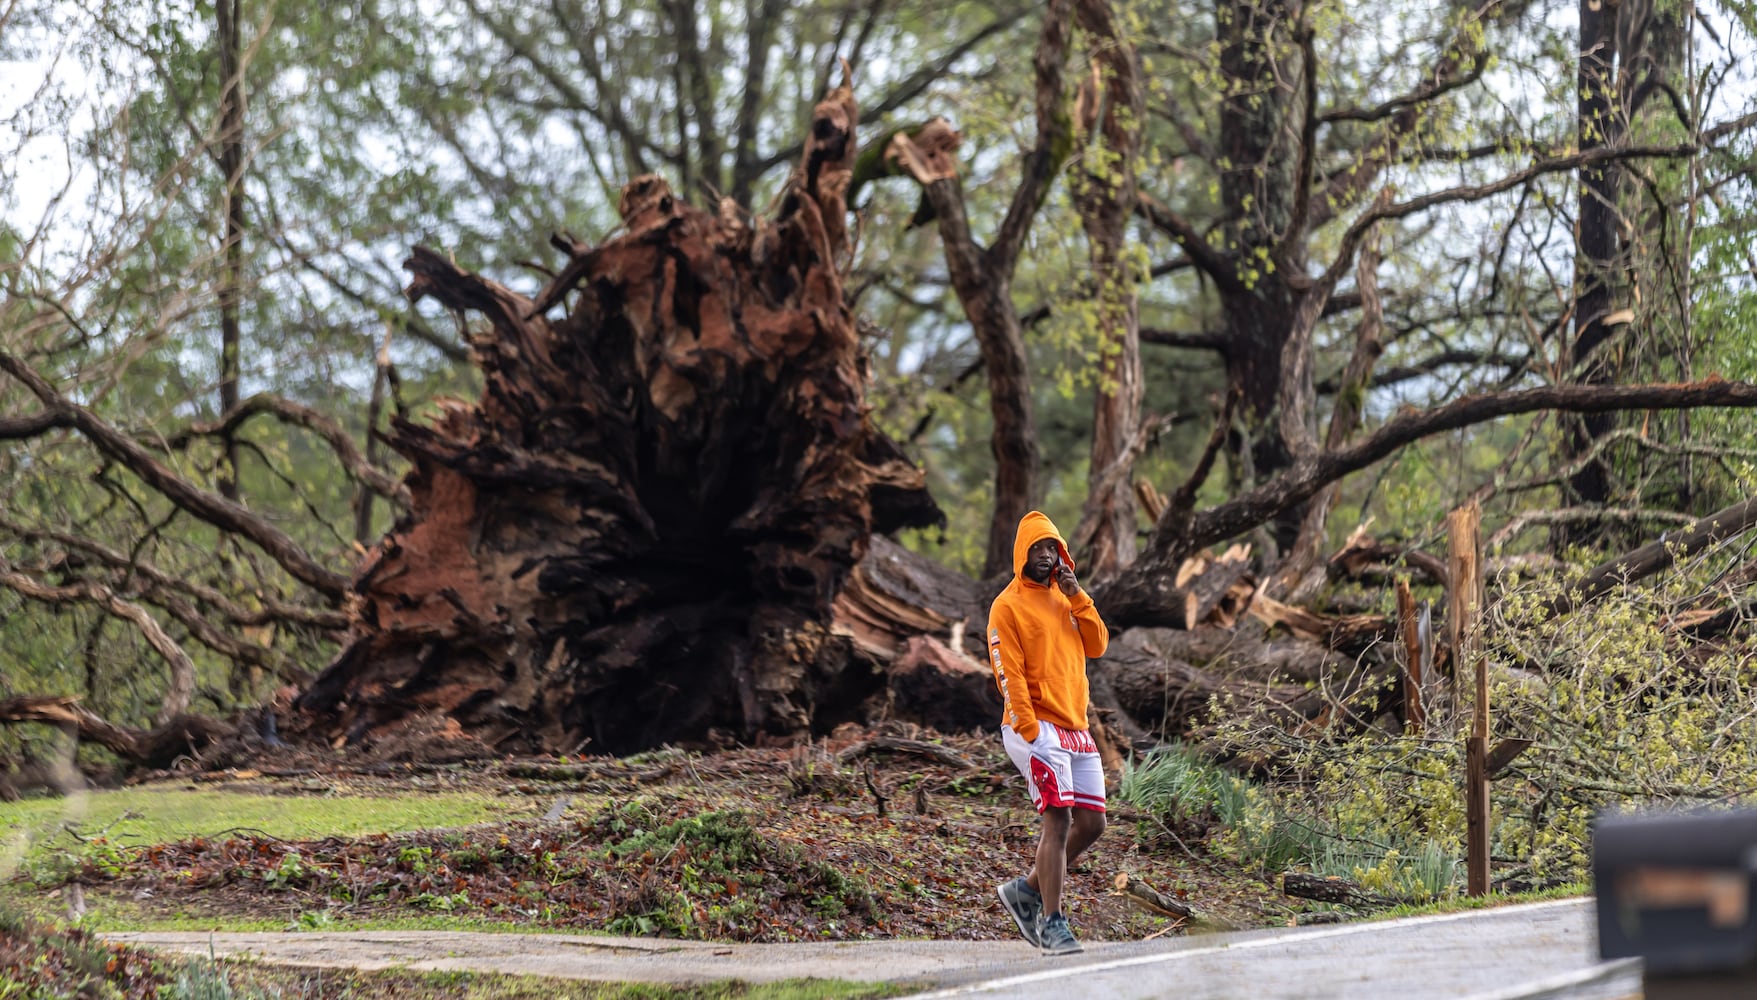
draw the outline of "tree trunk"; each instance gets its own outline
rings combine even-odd
[[[1617,256],[1618,164],[1602,163],[1582,167],[1578,178],[1573,341],[1567,357],[1573,377],[1582,384],[1594,385],[1612,382],[1616,373],[1604,349],[1615,327],[1607,322],[1613,311],[1613,283]],[[1580,50],[1577,78],[1577,121],[1579,149],[1586,150],[1611,145],[1623,135],[1622,118],[1617,114],[1615,66],[1617,8],[1596,0],[1579,0]],[[1604,505],[1612,498],[1611,472],[1606,455],[1590,456],[1596,443],[1613,427],[1613,414],[1582,414],[1569,439],[1568,456],[1584,462],[1569,478],[1569,489],[1581,504]],[[1589,542],[1599,537],[1598,525],[1565,532],[1566,541]]]
[[[919,129],[894,133],[882,154],[883,165],[873,176],[907,174],[921,185],[926,206],[937,221],[953,288],[972,326],[989,379],[992,423],[991,448],[996,465],[995,492],[982,575],[989,577],[1012,573],[1012,546],[1018,522],[1038,500],[1038,449],[1027,362],[1018,313],[1012,299],[1012,282],[1025,240],[1071,145],[1070,127],[1063,104],[1062,83],[1071,33],[1070,0],[1048,0],[1033,60],[1037,127],[1036,144],[1022,157],[1021,176],[1006,212],[987,248],[980,247],[972,234],[954,155],[962,137],[940,118]]]
[[[388,383],[390,379],[390,325],[386,324],[385,340],[375,357],[375,376],[367,408],[363,460],[368,467],[378,467],[379,420]],[[355,540],[363,549],[373,541],[372,523],[375,492],[364,481],[357,490],[355,500]]]
[[[1757,525],[1757,498],[1751,498],[1702,518],[1686,529],[1665,533],[1658,539],[1597,566],[1569,586],[1564,593],[1546,602],[1545,609],[1553,616],[1562,616],[1616,588],[1669,568],[1679,559],[1697,554],[1709,546],[1739,535]]]
[[[990,448],[995,464],[994,492],[982,570],[984,578],[1011,573],[1012,542],[1019,522],[1035,503],[1039,457],[1028,366],[1019,319],[1011,297],[1012,263],[978,247],[971,232],[954,156],[962,137],[940,118],[913,133],[897,132],[884,155],[888,163],[921,183],[924,202],[937,220],[951,282],[973,332],[989,382],[991,426]]]
[[[1107,0],[1077,0],[1076,20],[1095,39],[1093,76],[1082,89],[1077,112],[1082,130],[1092,140],[1084,169],[1075,183],[1075,199],[1087,237],[1093,279],[1097,284],[1098,322],[1101,368],[1094,398],[1094,422],[1088,474],[1089,494],[1075,538],[1085,554],[1081,569],[1089,579],[1109,574],[1132,561],[1136,550],[1136,513],[1127,470],[1132,463],[1143,387],[1139,346],[1139,315],[1136,279],[1125,256],[1126,228],[1137,200],[1135,177],[1145,115],[1145,93],[1136,52]]]
[[[243,186],[244,145],[243,124],[245,96],[242,77],[240,15],[240,0],[217,0],[216,42],[218,46],[221,81],[221,126],[219,163],[223,178],[225,223],[222,247],[222,272],[219,296],[221,347],[219,374],[220,418],[227,418],[238,406],[241,359],[240,301],[242,296],[244,207]],[[238,498],[238,448],[230,429],[223,438],[225,456],[219,487],[221,495],[235,502]]]
[[[1011,573],[1014,536],[1021,519],[1037,503],[1040,458],[1027,359],[1017,313],[1011,301],[1011,276],[984,271],[966,281],[980,290],[962,298],[966,313],[972,324],[988,374],[992,422],[991,450],[995,463],[994,499],[983,567],[984,578]],[[954,282],[959,284],[960,267],[953,265]],[[948,263],[954,256],[948,247]]]
[[[1308,873],[1290,871],[1283,874],[1283,893],[1288,896],[1360,908],[1384,908],[1412,901],[1407,899],[1387,897],[1367,891],[1358,883],[1335,876],[1326,877]]]
[[[1221,153],[1232,167],[1221,172],[1221,196],[1237,250],[1230,259],[1238,283],[1222,292],[1222,317],[1229,344],[1225,356],[1228,388],[1240,392],[1242,432],[1231,444],[1235,481],[1244,489],[1267,481],[1291,465],[1294,456],[1278,431],[1275,412],[1283,376],[1282,363],[1299,296],[1288,283],[1289,274],[1303,267],[1305,237],[1290,228],[1300,210],[1296,204],[1298,153],[1280,148],[1302,103],[1293,86],[1301,60],[1290,33],[1299,12],[1284,0],[1244,5],[1224,1],[1216,4],[1221,69],[1228,85],[1220,104]],[[1271,534],[1277,551],[1262,553],[1270,560],[1294,543],[1305,506],[1301,504],[1277,514]]]
[[[1306,641],[1263,641],[1250,626],[1235,629],[1208,627],[1192,632],[1149,628],[1133,629],[1114,637],[1106,656],[1090,665],[1126,713],[1161,739],[1183,738],[1207,725],[1213,699],[1228,700],[1249,722],[1300,733],[1335,724],[1354,732],[1364,728],[1392,702],[1392,691],[1385,683],[1394,669],[1364,656],[1359,662]]]
[[[1363,242],[1356,274],[1362,308],[1353,349],[1342,376],[1323,444],[1325,451],[1340,449],[1359,425],[1372,369],[1383,349],[1381,337],[1382,311],[1375,274],[1381,261],[1376,228]],[[1265,586],[1268,596],[1298,601],[1308,598],[1322,577],[1312,574],[1326,542],[1327,519],[1340,493],[1340,481],[1327,484],[1308,504],[1295,541],[1282,551],[1282,562]]]
[[[676,740],[793,738],[838,721],[878,683],[864,660],[855,671],[851,642],[830,632],[833,601],[873,533],[940,522],[921,473],[868,419],[862,350],[840,281],[856,111],[846,83],[817,107],[807,148],[772,220],[748,221],[728,202],[716,217],[687,205],[656,177],[639,178],[623,189],[624,234],[599,247],[564,243],[570,263],[534,300],[458,268],[442,255],[418,249],[406,265],[414,274],[409,295],[485,314],[493,330],[473,343],[486,387],[477,405],[451,404],[431,427],[393,418],[390,443],[411,462],[412,513],[370,552],[356,576],[352,640],[298,702],[307,723],[327,738],[357,743],[391,733],[414,718],[438,716],[500,750],[631,752]]]

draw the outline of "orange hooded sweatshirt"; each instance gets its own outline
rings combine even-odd
[[[1089,693],[1085,658],[1102,656],[1108,645],[1108,632],[1088,594],[1083,589],[1070,599],[1052,582],[1047,586],[1029,580],[1024,573],[1027,551],[1042,538],[1055,538],[1064,562],[1072,569],[1074,564],[1062,536],[1047,516],[1034,510],[1023,517],[1016,534],[1013,553],[1014,579],[992,604],[988,621],[991,664],[1004,702],[1002,721],[1028,742],[1037,739],[1040,719],[1071,730],[1086,730]]]

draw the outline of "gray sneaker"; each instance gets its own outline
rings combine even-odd
[[[1062,955],[1082,952],[1083,948],[1074,937],[1065,915],[1058,913],[1040,917],[1037,927],[1038,943],[1045,955]]]
[[[1040,894],[1030,889],[1024,878],[1019,878],[1000,885],[997,892],[1004,908],[1015,922],[1023,938],[1034,947],[1041,947],[1038,931],[1038,923],[1041,916],[1042,903]]]

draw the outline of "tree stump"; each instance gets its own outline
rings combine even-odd
[[[845,197],[856,146],[856,103],[846,82],[817,106],[805,152],[770,218],[750,218],[728,199],[714,215],[685,204],[657,176],[638,177],[623,189],[621,234],[596,247],[556,237],[569,262],[535,297],[527,297],[419,247],[405,265],[414,276],[407,293],[489,321],[471,343],[485,386],[475,405],[451,400],[428,426],[395,419],[386,441],[410,461],[411,513],[368,553],[354,579],[350,641],[296,704],[307,729],[337,745],[379,739],[418,719],[444,718],[495,751],[620,753],[702,738],[787,739],[835,725],[883,683],[829,627],[834,599],[874,533],[944,521],[915,465],[873,425],[865,398],[866,360],[839,271],[847,255]]]

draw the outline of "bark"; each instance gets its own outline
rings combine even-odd
[[[981,634],[986,608],[981,608],[977,585],[965,577],[907,549],[888,538],[875,535],[866,555],[849,575],[833,603],[834,626],[874,659],[887,660],[899,654],[910,639],[920,635],[951,635],[955,630],[964,633],[972,643],[965,650],[981,657],[986,651]],[[951,647],[960,648],[961,642],[950,642]]]
[[[410,259],[410,296],[485,315],[493,330],[473,343],[485,384],[476,405],[454,404],[429,427],[394,418],[388,442],[410,462],[411,513],[369,553],[353,582],[355,621],[350,643],[299,700],[304,726],[328,739],[364,743],[414,717],[441,717],[496,750],[631,752],[671,741],[793,739],[855,717],[884,682],[849,638],[831,631],[836,597],[875,533],[939,520],[920,473],[869,421],[863,357],[837,266],[847,249],[845,196],[856,150],[854,98],[846,83],[818,105],[806,150],[771,219],[748,220],[728,202],[716,216],[687,205],[655,177],[638,178],[623,190],[624,232],[597,248],[559,241],[571,260],[541,293],[530,299],[419,248]]]
[[[1367,387],[1374,364],[1384,348],[1381,337],[1382,313],[1376,277],[1380,259],[1377,229],[1372,230],[1362,245],[1356,279],[1363,305],[1353,350],[1343,373],[1341,389],[1336,396],[1324,442],[1327,452],[1340,448],[1359,426]],[[1328,516],[1340,492],[1340,481],[1325,485],[1307,506],[1297,537],[1264,587],[1266,595],[1273,597],[1289,596],[1296,601],[1308,599],[1316,584],[1308,582],[1324,545]]]
[[[367,467],[377,469],[378,429],[379,421],[390,371],[389,349],[390,345],[390,325],[386,324],[385,339],[375,358],[375,375],[366,413],[366,442],[362,459]],[[363,481],[355,496],[355,540],[363,549],[373,540],[372,521],[375,492]],[[401,498],[406,509],[407,497],[405,492]]]
[[[219,49],[221,91],[219,167],[223,176],[224,226],[221,285],[219,292],[221,343],[219,374],[219,411],[222,418],[229,417],[237,407],[241,357],[240,306],[243,278],[244,194],[243,190],[245,94],[242,75],[240,9],[239,0],[216,0],[216,43]],[[219,483],[220,494],[231,501],[238,500],[238,447],[229,428],[223,437],[226,459]]]
[[[1275,409],[1283,379],[1282,363],[1300,297],[1287,278],[1305,269],[1305,238],[1290,229],[1296,213],[1297,167],[1303,156],[1276,147],[1286,141],[1289,116],[1300,113],[1301,97],[1294,91],[1293,67],[1299,66],[1290,32],[1297,13],[1287,0],[1241,5],[1222,0],[1216,4],[1221,71],[1226,81],[1220,105],[1220,155],[1243,169],[1222,170],[1220,188],[1226,218],[1235,220],[1229,242],[1239,248],[1228,262],[1236,285],[1221,292],[1221,312],[1229,347],[1224,355],[1228,388],[1239,393],[1243,431],[1231,448],[1235,480],[1243,487],[1265,482],[1287,467],[1293,458],[1275,423]],[[1297,510],[1278,518],[1273,537],[1280,548],[1291,544],[1299,521]],[[1274,268],[1263,266],[1285,233]],[[1310,74],[1316,68],[1306,64],[1297,71]],[[1248,272],[1251,280],[1237,280],[1240,272]],[[1305,115],[1314,115],[1317,109],[1306,106]]]
[[[1614,275],[1617,268],[1618,164],[1611,162],[1583,166],[1578,177],[1573,335],[1568,361],[1581,384],[1594,385],[1610,382],[1616,373],[1602,348],[1616,328],[1606,321],[1613,312]],[[1577,77],[1577,124],[1579,149],[1586,151],[1614,145],[1624,132],[1623,118],[1617,113],[1615,64],[1617,7],[1594,0],[1581,0],[1578,6],[1580,49]],[[1611,471],[1603,456],[1594,456],[1569,478],[1569,490],[1580,503],[1603,505],[1612,498]],[[1611,414],[1583,414],[1570,436],[1568,452],[1573,457],[1592,453],[1595,442],[1612,428]],[[1597,533],[1576,531],[1565,533],[1564,540],[1588,543]]]
[[[1181,900],[1154,889],[1146,883],[1126,872],[1115,876],[1113,883],[1117,891],[1128,897],[1130,902],[1150,912],[1163,916],[1185,919],[1194,918],[1196,914],[1193,908]]]
[[[1229,629],[1251,603],[1258,590],[1246,546],[1235,546],[1216,560],[1208,561],[1203,553],[1191,559],[1180,572],[1180,585],[1185,597],[1185,629],[1193,629],[1202,624],[1215,624]],[[1187,581],[1183,579],[1187,571],[1190,577]]]
[[[1335,876],[1323,876],[1299,872],[1286,872],[1283,876],[1283,893],[1289,896],[1360,908],[1383,908],[1411,902],[1412,900],[1384,896],[1364,890],[1358,883]]]
[[[1203,725],[1215,698],[1254,706],[1256,716],[1278,726],[1293,727],[1307,718],[1300,709],[1308,702],[1310,693],[1299,685],[1288,683],[1269,684],[1251,680],[1237,680],[1200,667],[1158,647],[1156,630],[1134,629],[1114,639],[1099,668],[1120,706],[1159,740],[1173,739]]]
[[[884,672],[886,685],[881,704],[869,716],[876,719],[903,718],[942,732],[979,731],[992,730],[1002,717],[1003,707],[990,666],[965,651],[952,648],[933,636],[923,635],[910,638]]]
[[[984,577],[1011,571],[1012,542],[1020,519],[1033,507],[1038,491],[1037,477],[1040,460],[1035,427],[1035,409],[1031,394],[1029,367],[1011,291],[1012,270],[992,267],[990,258],[978,249],[970,232],[959,179],[955,176],[929,182],[923,190],[937,215],[951,280],[975,335],[988,377],[992,427],[990,447],[995,464],[994,498],[984,560]]]
[[[1159,739],[1185,738],[1203,732],[1216,699],[1252,724],[1278,728],[1304,735],[1333,726],[1358,732],[1391,705],[1393,688],[1386,686],[1396,668],[1367,658],[1357,661],[1305,641],[1265,641],[1243,627],[1236,630],[1208,627],[1193,632],[1139,627],[1114,636],[1106,656],[1090,665],[1096,682],[1106,685],[1124,711]]]
[[[1315,643],[1327,649],[1355,652],[1362,652],[1368,647],[1392,637],[1395,631],[1395,621],[1385,615],[1370,614],[1331,615],[1281,603],[1260,593],[1252,601],[1248,609],[1251,616],[1272,628],[1281,627],[1303,641]]]

